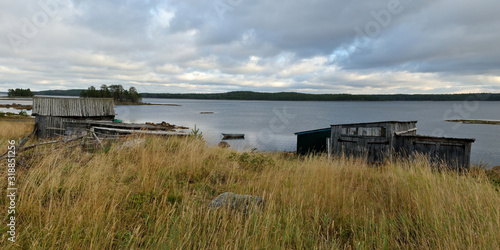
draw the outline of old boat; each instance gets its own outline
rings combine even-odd
[[[244,139],[244,134],[230,134],[222,133],[223,139],[224,140],[240,139]]]

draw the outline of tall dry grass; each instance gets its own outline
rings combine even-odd
[[[227,149],[206,146],[203,142],[188,138],[165,138],[149,137],[129,148],[121,147],[119,143],[90,154],[78,147],[57,149],[39,148],[34,151],[27,164],[28,169],[20,169],[19,177],[18,240],[14,246],[3,236],[1,244],[7,248],[105,249],[130,248],[158,249],[225,248],[256,248],[260,249],[293,248],[330,248],[337,249],[404,248],[433,249],[437,248],[484,249],[500,249],[500,188],[492,184],[480,170],[462,174],[450,172],[433,172],[425,159],[393,162],[377,167],[369,166],[358,160],[346,158],[336,159],[332,162],[321,156],[300,158],[278,153],[240,153]],[[267,207],[248,214],[221,210],[213,212],[206,206],[211,199],[226,191],[264,196]],[[0,228],[3,235],[6,230],[3,222]],[[6,202],[3,198],[0,207],[5,207]]]
[[[0,119],[0,145],[8,145],[7,141],[10,140],[17,140],[33,130],[34,122],[35,121],[30,121],[26,122],[26,121],[19,122],[5,121],[1,121]],[[3,148],[0,151],[6,151]]]

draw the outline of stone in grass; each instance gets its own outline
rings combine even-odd
[[[143,144],[146,141],[143,139],[133,139],[135,140],[130,140],[125,142],[117,148],[119,149],[126,148],[130,148],[137,147]]]
[[[233,210],[237,210],[242,211],[245,213],[251,211],[255,208],[262,208],[265,206],[265,202],[263,198],[259,196],[245,195],[238,194],[227,192],[218,196],[211,201],[208,206],[213,209],[222,208],[229,208]]]

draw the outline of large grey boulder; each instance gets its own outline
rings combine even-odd
[[[208,206],[213,209],[222,208],[228,208],[234,210],[239,210],[245,213],[251,211],[255,208],[262,208],[265,206],[265,202],[263,198],[259,196],[245,195],[238,194],[227,192],[218,196],[211,201]]]

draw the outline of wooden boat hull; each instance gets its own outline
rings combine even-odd
[[[221,140],[229,140],[240,139],[244,139],[244,134],[228,134],[222,133],[223,139]]]

